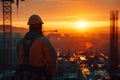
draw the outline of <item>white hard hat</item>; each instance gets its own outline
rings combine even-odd
[[[27,25],[28,23],[28,25],[37,24],[43,24],[43,22],[41,18],[39,18],[41,17],[35,14],[33,15],[29,18]]]

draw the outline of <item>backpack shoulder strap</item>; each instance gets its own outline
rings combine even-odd
[[[36,39],[32,39],[29,44],[26,43],[26,39],[24,37],[22,41],[23,43],[23,47],[24,55],[24,59],[23,64],[29,64],[29,52],[30,48],[34,42],[35,40]]]

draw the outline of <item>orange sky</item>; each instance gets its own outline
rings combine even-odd
[[[77,23],[75,22],[87,22],[86,29],[88,28],[102,26],[109,26],[109,18],[110,10],[120,10],[120,0],[25,0],[25,2],[20,2],[18,11],[18,15],[17,17],[17,12],[16,5],[15,4],[11,5],[13,6],[13,26],[22,27],[26,27],[27,21],[30,15],[35,14],[37,14],[41,16],[45,24],[43,25],[45,30],[50,29],[57,29],[63,31],[75,31],[79,29],[79,26],[75,24]],[[0,2],[0,24],[2,24],[2,2]]]

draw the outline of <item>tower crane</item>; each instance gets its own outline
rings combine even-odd
[[[2,1],[3,13],[3,64],[4,72],[7,70],[11,70],[12,68],[12,4],[13,2],[14,4],[15,0],[0,0]],[[16,0],[16,3],[17,9],[19,5],[19,0]],[[4,80],[6,80],[5,77]],[[20,0],[23,1],[25,0]]]

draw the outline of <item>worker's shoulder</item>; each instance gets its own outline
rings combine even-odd
[[[18,43],[22,43],[23,39],[20,39],[18,42]]]
[[[17,44],[17,45],[21,45],[23,40],[24,39],[20,39]]]
[[[47,42],[49,42],[48,38],[44,36],[41,36],[36,39],[46,43]]]

